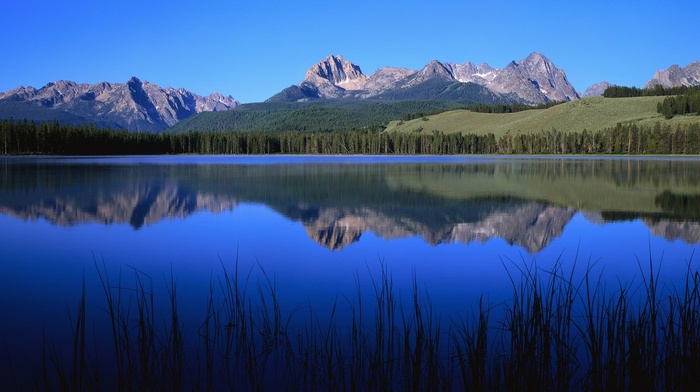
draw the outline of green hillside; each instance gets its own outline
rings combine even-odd
[[[232,110],[215,112],[203,112],[181,121],[167,131],[174,133],[194,131],[244,131],[267,132],[303,131],[323,132],[333,130],[346,130],[380,126],[388,124],[391,120],[400,119],[405,115],[420,112],[429,113],[450,110],[465,106],[464,102],[438,101],[389,101],[346,99],[336,99],[332,100],[319,100],[295,103],[269,102],[242,105]]]
[[[663,101],[664,97],[609,98],[594,97],[570,102],[544,109],[536,109],[513,113],[498,114],[480,113],[463,110],[451,111],[410,121],[392,121],[387,128],[387,132],[431,132],[435,130],[446,133],[471,133],[482,135],[493,133],[498,137],[509,131],[513,134],[537,132],[554,129],[564,132],[594,131],[612,127],[619,123],[634,123],[651,126],[657,122],[674,126],[677,124],[700,123],[700,116],[677,116],[669,120],[664,119],[663,115],[657,113],[657,103]]]
[[[70,124],[74,126],[80,126],[90,124],[100,128],[121,129],[119,125],[106,119],[99,121],[94,120],[61,110],[52,109],[29,102],[16,101],[10,100],[0,100],[0,119],[13,119],[17,121],[21,121],[25,119],[39,123],[56,121],[61,124]]]

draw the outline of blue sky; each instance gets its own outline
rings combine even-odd
[[[697,18],[700,13],[700,2],[693,0],[666,2],[636,1],[580,1],[573,3],[558,1],[382,1],[212,1],[192,2],[133,0],[111,1],[63,1],[3,0],[0,14],[0,92],[20,86],[38,87],[60,79],[87,83],[108,82],[125,83],[132,75],[162,86],[181,87],[202,95],[217,91],[245,102],[258,102],[303,79],[308,68],[331,54],[339,54],[359,65],[367,75],[386,65],[419,69],[430,61],[487,63],[500,69],[513,60],[519,61],[534,51],[542,53],[565,71],[570,81],[581,94],[591,84],[605,80],[621,85],[643,86],[657,70],[676,64],[683,66],[700,59]]]

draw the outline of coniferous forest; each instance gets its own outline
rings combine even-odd
[[[411,133],[386,133],[380,127],[322,132],[198,132],[153,134],[101,129],[91,126],[60,125],[56,122],[37,123],[11,120],[0,121],[0,155],[119,155],[148,154],[439,154],[696,154],[700,153],[700,124],[639,126],[635,124],[619,124],[615,127],[595,131],[569,132],[554,129],[531,133],[508,132],[502,136],[452,133],[448,134],[429,130]]]

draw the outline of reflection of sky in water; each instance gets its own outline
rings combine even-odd
[[[157,293],[163,296],[171,268],[176,279],[184,320],[200,321],[210,281],[221,274],[223,261],[231,273],[235,259],[239,258],[239,274],[245,275],[253,271],[250,292],[255,293],[260,266],[275,280],[282,305],[289,307],[311,303],[314,311],[323,314],[337,300],[341,310],[346,304],[343,294],[355,300],[355,276],[359,277],[362,290],[371,290],[370,274],[376,279],[380,278],[382,264],[390,271],[398,294],[408,296],[411,292],[412,277],[415,272],[419,288],[429,292],[436,311],[449,316],[471,309],[480,294],[494,305],[509,297],[511,290],[503,264],[512,271],[535,258],[540,268],[547,269],[561,255],[566,270],[574,259],[578,248],[578,270],[583,271],[587,262],[599,260],[596,270],[604,269],[606,277],[641,283],[636,255],[646,271],[650,247],[655,260],[664,257],[663,272],[665,278],[681,278],[694,246],[652,236],[640,221],[602,225],[588,222],[580,213],[567,225],[562,236],[553,240],[545,250],[534,256],[518,246],[511,246],[499,238],[465,245],[460,243],[431,246],[418,237],[384,240],[370,232],[364,233],[358,242],[340,251],[331,252],[311,240],[302,226],[261,205],[242,204],[233,211],[216,214],[206,212],[145,227],[137,231],[125,224],[104,226],[95,224],[61,227],[43,221],[23,222],[14,218],[0,217],[3,273],[0,278],[2,336],[18,339],[36,335],[48,323],[59,331],[68,325],[68,309],[76,309],[82,276],[86,276],[89,304],[103,304],[103,296],[95,270],[93,255],[100,263],[103,258],[114,281],[121,270],[127,282],[132,276],[131,265],[151,276]]]
[[[164,299],[171,270],[176,280],[182,320],[193,331],[202,320],[210,282],[217,288],[223,262],[231,273],[237,257],[239,261],[239,275],[243,278],[250,273],[249,295],[257,296],[257,279],[262,279],[261,268],[275,281],[281,304],[288,310],[298,305],[309,306],[319,315],[327,314],[337,300],[339,309],[336,318],[341,322],[356,298],[356,278],[360,284],[366,307],[372,302],[371,276],[379,281],[383,265],[391,274],[397,295],[407,300],[411,293],[414,273],[420,290],[427,290],[437,314],[460,317],[471,311],[481,294],[491,306],[511,298],[512,289],[505,268],[512,272],[535,259],[539,268],[547,271],[560,256],[566,272],[577,258],[577,280],[589,262],[596,262],[594,276],[604,270],[604,281],[616,288],[617,281],[641,283],[639,262],[647,272],[650,253],[656,263],[663,253],[662,278],[669,281],[683,277],[687,261],[697,246],[653,235],[647,222],[639,219],[600,223],[590,221],[585,213],[577,212],[565,223],[561,234],[554,230],[542,252],[533,252],[500,238],[469,242],[447,241],[432,246],[420,235],[386,238],[370,229],[364,230],[358,240],[344,245],[341,250],[332,251],[312,238],[300,217],[292,219],[285,215],[283,198],[273,209],[261,201],[245,201],[215,214],[200,208],[183,217],[161,218],[135,229],[128,219],[107,225],[95,223],[52,224],[44,218],[28,221],[0,214],[0,321],[0,333],[11,348],[22,350],[26,342],[34,349],[45,327],[48,337],[65,338],[69,325],[69,313],[74,314],[77,307],[82,278],[85,274],[88,305],[94,314],[104,315],[104,297],[94,265],[104,260],[111,279],[115,281],[121,272],[126,285],[133,285],[133,266],[151,277],[158,299]],[[505,218],[520,205],[510,200],[499,205]],[[379,206],[397,222],[407,221],[388,204]],[[308,321],[308,312],[297,314],[300,322]],[[429,218],[436,219],[441,211],[436,209]]]

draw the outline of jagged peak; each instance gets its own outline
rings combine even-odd
[[[340,55],[331,55],[324,59],[307,70],[306,77],[302,83],[310,84],[318,88],[321,85],[326,85],[330,83],[330,89],[355,90],[361,89],[367,82],[369,78],[363,74],[361,68],[357,65],[345,59]],[[332,95],[337,93],[328,90],[328,93]]]
[[[330,62],[341,62],[345,61],[342,55],[338,55],[330,54],[326,59],[325,61]]]
[[[524,59],[527,60],[544,60],[549,62],[550,61],[547,57],[540,53],[535,51],[533,51]]]
[[[552,61],[545,56],[537,52],[533,52],[520,62],[518,63],[519,65],[538,66],[543,68],[548,71],[552,71],[556,69]]]
[[[136,76],[132,76],[127,83],[128,84],[142,84],[141,80],[137,77]]]
[[[57,80],[59,81],[50,82],[45,85],[42,89],[47,88],[58,87],[56,88],[65,87],[73,87],[78,85],[75,82],[67,80]]]
[[[453,70],[449,67],[437,60],[431,60],[420,72],[427,75],[435,75],[442,76],[450,78],[454,78]]]
[[[344,59],[342,55],[335,55],[331,54],[324,60],[319,61],[317,64],[310,68],[310,71],[316,69],[323,69],[334,68],[343,69],[348,68],[356,71],[362,74],[360,67],[350,61]]]

